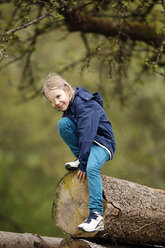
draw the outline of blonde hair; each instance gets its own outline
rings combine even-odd
[[[73,100],[74,96],[74,91],[70,84],[60,76],[58,74],[52,73],[48,75],[45,82],[44,81],[44,85],[42,89],[42,93],[45,97],[47,100],[48,98],[46,93],[51,90],[58,89],[62,89],[66,91],[68,87],[70,94],[70,100]]]

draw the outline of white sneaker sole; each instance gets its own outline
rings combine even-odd
[[[104,226],[101,226],[93,230],[84,230],[86,229],[82,227],[78,227],[79,230],[91,233],[99,231],[104,231]]]
[[[101,225],[100,223],[94,228],[96,229],[93,229],[89,230],[84,228],[83,226],[77,228],[79,229],[79,230],[91,233],[94,232],[100,231],[104,231],[104,226],[101,222]]]
[[[75,170],[79,168],[79,166],[74,167],[69,164],[65,164],[65,169],[69,171],[71,171]]]

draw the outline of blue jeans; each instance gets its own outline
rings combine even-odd
[[[100,169],[104,163],[108,160],[109,160],[109,154],[105,149],[100,146],[96,144],[93,144],[88,158],[86,170],[88,182],[89,194],[89,210],[92,211],[97,211],[102,214],[103,214],[102,192],[102,183],[100,173]],[[58,121],[58,130],[62,138],[67,145],[68,145],[75,157],[78,157],[79,153],[78,143],[79,143],[78,133],[77,126],[72,120],[67,117],[64,117]]]

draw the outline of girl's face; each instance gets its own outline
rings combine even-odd
[[[67,89],[65,90],[61,88],[57,89],[54,89],[47,92],[47,94],[46,94],[48,99],[53,107],[54,108],[59,111],[62,111],[63,112],[67,110],[70,100],[70,98],[69,91]]]

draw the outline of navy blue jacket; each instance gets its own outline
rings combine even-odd
[[[115,150],[115,140],[111,124],[103,108],[103,102],[101,97],[99,93],[92,94],[87,90],[81,87],[77,87],[75,90],[74,99],[69,105],[67,109],[63,114],[63,117],[68,117],[73,120],[76,124],[78,129],[79,141],[79,156],[78,158],[80,162],[80,171],[86,171],[87,160],[90,153],[91,147],[94,142],[95,141],[104,146],[110,151],[111,155],[111,160]]]

